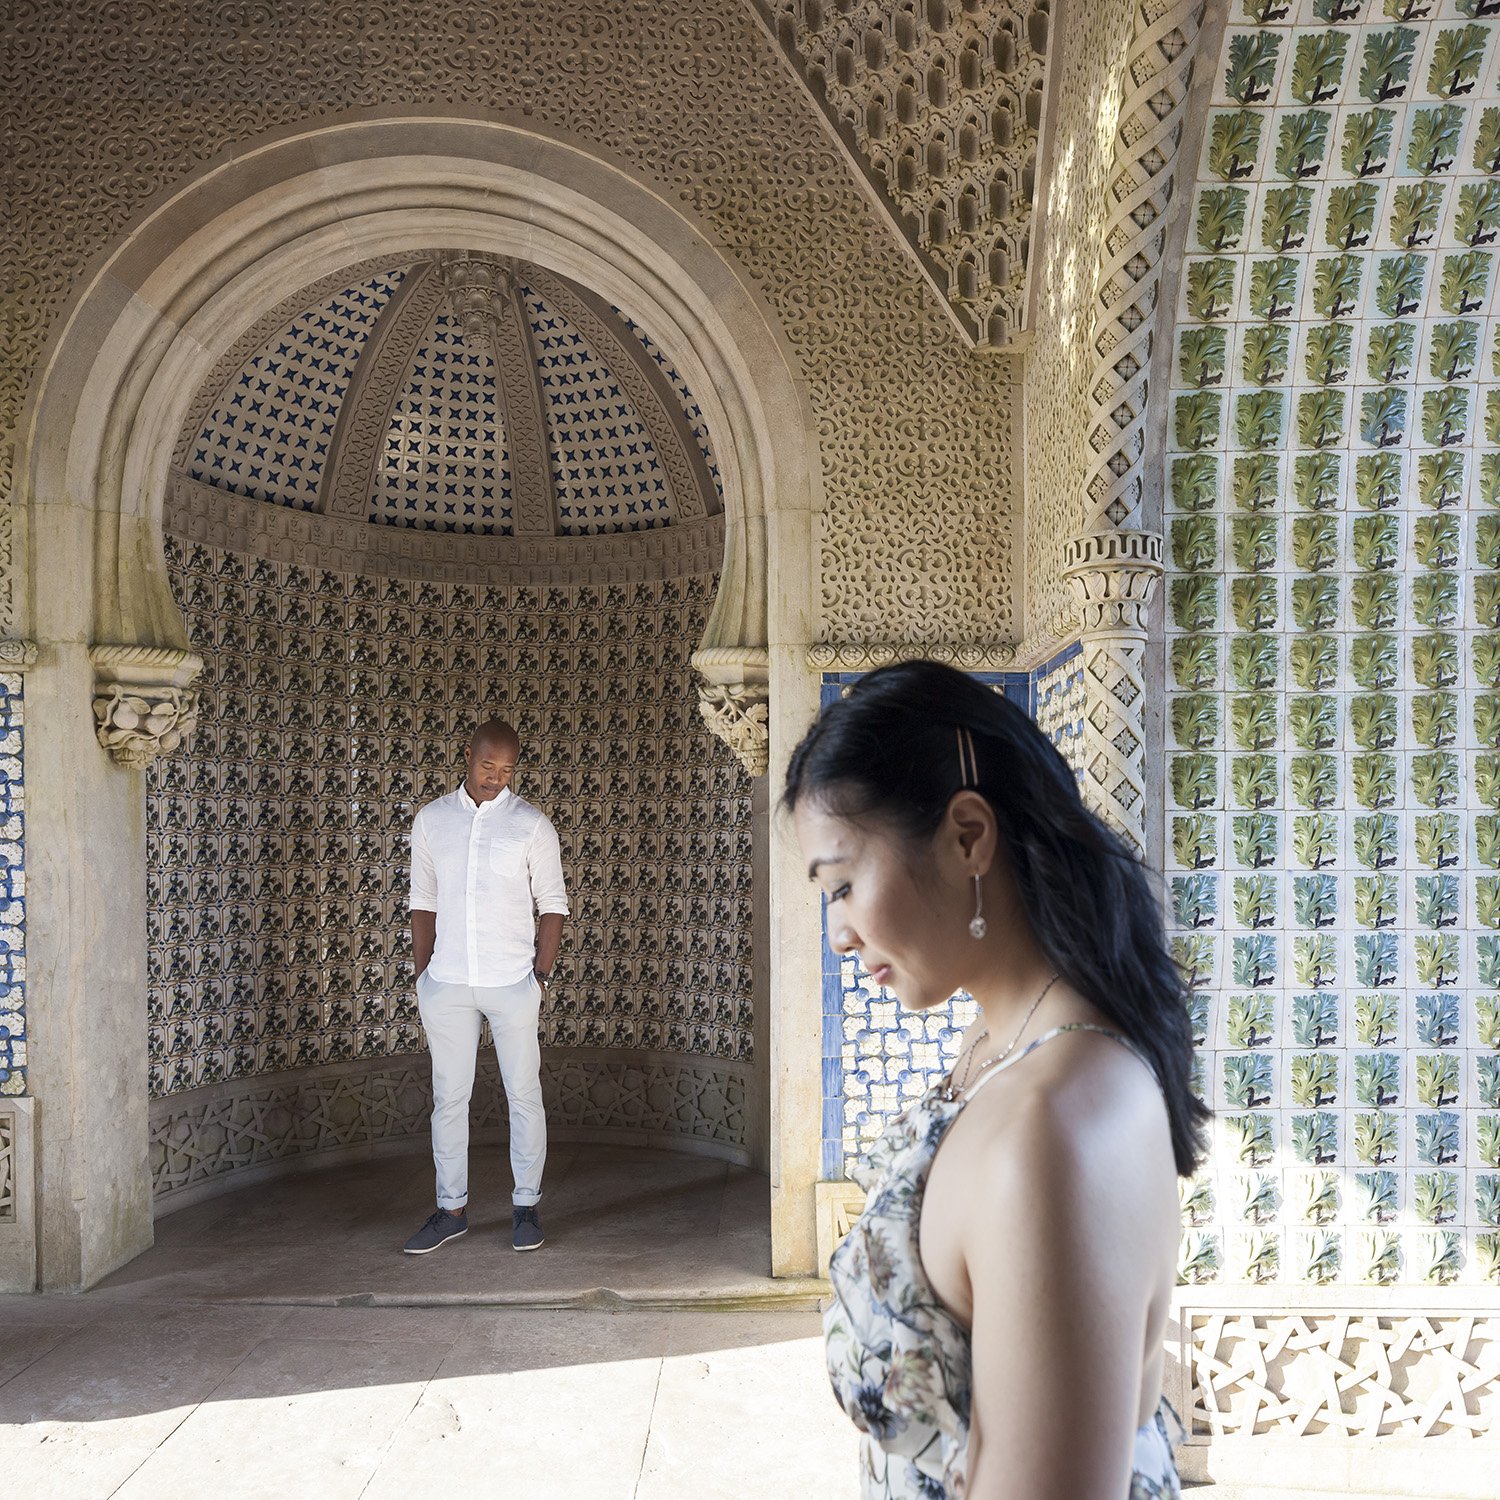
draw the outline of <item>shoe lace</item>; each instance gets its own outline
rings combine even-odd
[[[448,1211],[439,1208],[431,1215],[424,1225],[424,1229],[429,1228],[436,1228],[440,1226],[446,1218],[452,1217]]]
[[[539,1227],[538,1213],[534,1207],[521,1207],[516,1210],[516,1225],[528,1224]]]

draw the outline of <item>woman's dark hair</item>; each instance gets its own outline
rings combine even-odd
[[[1190,1176],[1203,1153],[1203,1128],[1211,1113],[1191,1089],[1193,1045],[1184,981],[1165,944],[1161,913],[1145,868],[1124,842],[1084,805],[1075,777],[1055,747],[1026,714],[994,690],[960,671],[925,659],[879,668],[860,679],[844,698],[825,707],[791,757],[783,800],[788,809],[807,799],[844,818],[880,817],[906,837],[932,839],[954,794],[968,784],[984,796],[994,811],[1025,914],[1045,955],[1063,978],[1097,1007],[1149,1059],[1165,1094],[1177,1171]],[[977,777],[966,782],[960,768],[957,728],[970,732]]]

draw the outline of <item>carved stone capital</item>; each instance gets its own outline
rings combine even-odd
[[[145,769],[157,755],[173,751],[194,731],[198,710],[198,694],[190,685],[204,665],[200,656],[188,651],[147,646],[99,645],[88,653],[95,670],[94,712],[97,737],[116,763],[130,769]]]
[[[760,647],[700,649],[691,660],[701,679],[698,687],[700,712],[709,730],[726,743],[752,776],[767,775],[769,754],[769,720],[768,653]]]
[[[1063,573],[1073,587],[1081,605],[1081,633],[1086,637],[1096,635],[1119,635],[1142,638],[1146,635],[1146,612],[1163,569],[1163,545],[1161,535],[1135,529],[1086,533],[1065,543]]]
[[[465,338],[479,347],[494,347],[495,327],[515,289],[514,270],[510,265],[495,258],[467,252],[454,252],[438,258],[435,271],[447,294],[451,312],[462,328]]]

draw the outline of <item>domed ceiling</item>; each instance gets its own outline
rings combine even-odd
[[[582,537],[655,529],[722,511],[719,475],[703,414],[684,382],[643,328],[582,287],[532,265],[461,254],[435,253],[402,266],[366,267],[291,298],[239,341],[198,396],[176,455],[178,475],[221,494],[388,527],[498,537]]]

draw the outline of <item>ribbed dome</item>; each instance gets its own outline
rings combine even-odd
[[[437,252],[409,265],[365,270],[347,285],[315,288],[284,305],[238,343],[200,395],[178,454],[178,468],[192,481],[251,500],[398,527],[501,536],[580,536],[652,529],[723,508],[717,468],[699,404],[649,335],[625,315],[569,281],[533,266]]]

